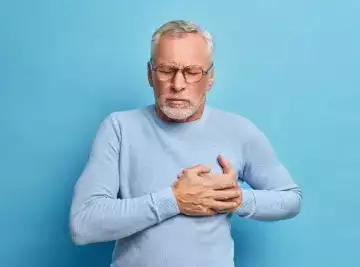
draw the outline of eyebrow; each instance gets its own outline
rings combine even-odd
[[[198,67],[202,68],[202,66],[198,64],[192,64],[183,66],[180,64],[174,61],[171,61],[162,63],[158,64],[160,65],[169,65],[173,67],[177,67],[179,68],[184,67],[182,68],[191,67]]]
[[[167,61],[169,62],[165,62],[158,64],[161,65],[169,65],[177,67],[182,67],[181,64],[178,63],[174,61]]]

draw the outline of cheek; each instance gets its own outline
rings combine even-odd
[[[205,94],[206,92],[206,83],[202,81],[200,82],[196,84],[195,84],[190,88],[189,93],[194,96],[201,96]]]
[[[156,95],[159,96],[166,94],[170,91],[170,87],[168,83],[166,83],[159,81],[154,81],[154,90]]]

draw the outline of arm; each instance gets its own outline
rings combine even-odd
[[[113,241],[133,234],[144,229],[159,223],[166,219],[178,214],[179,210],[174,196],[170,186],[159,191],[150,194],[135,198],[127,199],[117,199],[119,188],[119,158],[121,143],[121,134],[120,127],[116,121],[110,115],[102,123],[93,143],[91,153],[86,166],[75,186],[70,215],[70,230],[73,241],[77,244],[85,244],[97,242]]]
[[[243,193],[243,201],[236,213],[241,217],[265,221],[272,221],[288,219],[295,217],[300,211],[302,199],[302,192],[298,185],[295,183],[287,170],[277,158],[275,153],[268,139],[262,132],[252,125],[249,135],[248,141],[243,148],[243,152],[245,160],[245,164],[241,179],[247,183],[251,188],[250,190],[242,189]]]

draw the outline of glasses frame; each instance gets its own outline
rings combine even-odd
[[[195,65],[189,65],[182,68],[173,67],[175,71],[174,74],[171,78],[167,79],[159,79],[162,81],[168,81],[174,79],[174,78],[178,72],[180,70],[185,80],[188,84],[191,84],[200,82],[203,78],[205,76],[210,72],[214,65],[213,61],[210,66],[205,70],[199,66]],[[202,70],[202,75],[200,79],[194,82],[188,82],[185,75],[185,70],[191,66],[195,66]],[[158,68],[164,64],[159,64],[155,66],[154,66],[152,57],[149,62],[150,62],[151,70],[155,72],[157,72]]]

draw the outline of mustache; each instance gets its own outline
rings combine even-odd
[[[165,99],[168,100],[178,100],[181,101],[179,100],[184,101],[191,101],[189,99],[181,98],[180,98],[169,97]]]
[[[179,100],[191,102],[191,99],[190,99],[186,97],[171,95],[162,95],[157,98],[160,99],[161,99],[165,101],[170,100]]]

